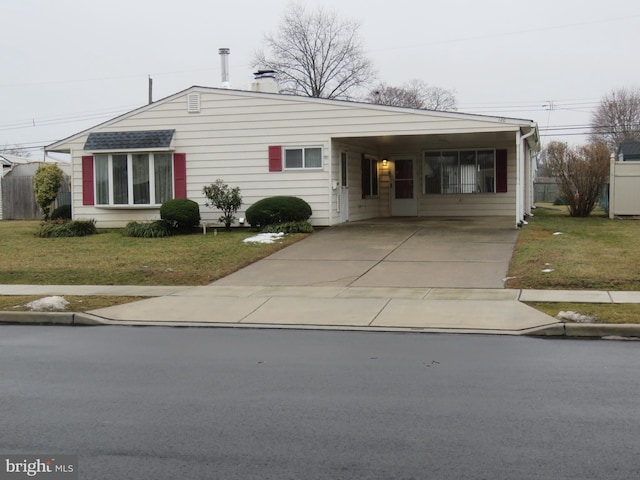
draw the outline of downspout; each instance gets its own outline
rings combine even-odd
[[[534,127],[532,130],[525,135],[521,135],[519,130],[517,134],[518,152],[517,178],[516,199],[516,223],[517,227],[521,227],[524,223],[524,193],[526,190],[524,182],[528,176],[524,175],[525,169],[526,158],[525,140],[537,132]]]
[[[333,197],[333,190],[332,186],[333,182],[333,171],[334,147],[334,143],[332,138],[329,138],[329,167],[328,198],[328,220],[329,226],[333,226],[333,203],[332,205]]]

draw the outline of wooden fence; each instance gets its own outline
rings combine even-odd
[[[42,215],[36,203],[33,187],[33,176],[7,176],[1,179],[2,205],[2,220],[20,220],[41,219]],[[66,204],[71,204],[71,199],[69,188],[69,180],[66,174],[63,184],[53,208]]]

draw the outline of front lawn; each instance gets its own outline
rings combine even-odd
[[[631,291],[640,289],[640,220],[611,220],[600,210],[585,218],[570,218],[564,207],[547,207],[534,210],[535,216],[528,218],[529,224],[521,228],[510,266],[506,288],[527,289],[582,289]]]
[[[216,236],[211,230],[207,235],[201,233],[153,239],[124,237],[121,230],[105,230],[94,236],[67,238],[40,238],[35,235],[38,225],[37,221],[2,221],[0,227],[0,284],[69,285],[205,285],[231,273],[307,236],[306,234],[292,234],[273,244],[243,243],[243,239],[256,234],[248,229],[235,229],[229,232],[219,229]]]

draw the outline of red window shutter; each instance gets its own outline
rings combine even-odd
[[[174,198],[187,198],[187,190],[186,167],[186,153],[174,153],[173,157],[174,177]]]
[[[282,171],[282,146],[269,146],[268,152],[269,156],[269,172],[277,172]]]
[[[500,149],[496,151],[496,193],[506,193],[508,181],[507,176],[507,149]]]
[[[82,195],[83,205],[94,205],[94,165],[93,156],[82,156]]]

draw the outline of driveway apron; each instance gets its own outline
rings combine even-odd
[[[214,283],[218,286],[308,286],[415,288],[504,288],[504,281],[517,236],[512,219],[507,217],[474,217],[412,218],[384,218],[345,224],[321,230],[307,238]]]

